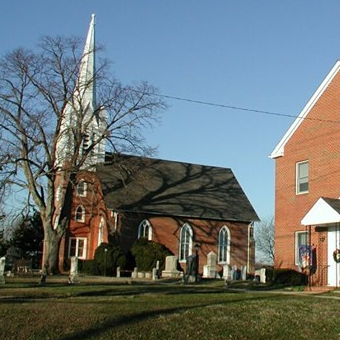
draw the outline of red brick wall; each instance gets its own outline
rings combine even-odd
[[[74,193],[72,203],[70,221],[70,226],[66,233],[65,237],[62,241],[62,246],[60,250],[61,259],[68,259],[69,243],[69,237],[87,237],[86,258],[89,259],[93,259],[95,251],[98,246],[99,225],[103,217],[105,224],[103,238],[106,243],[108,239],[108,230],[112,222],[110,214],[107,210],[103,200],[99,182],[95,174],[91,172],[80,172],[77,176],[77,180],[74,184]],[[76,193],[77,189],[77,181],[81,180],[85,180],[87,184],[86,195],[85,197],[78,196]],[[85,222],[79,222],[75,220],[75,214],[76,208],[81,204],[85,209]]]
[[[193,231],[193,245],[197,243],[200,245],[199,255],[200,261],[200,273],[203,273],[203,267],[207,262],[207,254],[212,251],[218,255],[218,238],[220,229],[226,225],[230,231],[231,243],[230,266],[236,265],[240,269],[241,266],[247,265],[248,257],[248,223],[242,223],[223,221],[213,221],[157,216],[137,215],[135,219],[131,215],[123,217],[121,221],[123,225],[121,228],[121,241],[127,249],[131,246],[137,236],[139,223],[146,218],[151,223],[153,231],[153,241],[164,244],[174,255],[179,256],[180,230],[185,223],[189,223]],[[254,244],[252,244],[250,251],[250,273],[253,273],[254,259]],[[185,263],[180,263],[183,270],[185,270]],[[223,271],[220,265],[219,270]]]
[[[125,250],[129,249],[138,236],[138,227],[141,221],[148,219],[152,226],[153,230],[153,241],[161,243],[170,249],[175,255],[179,256],[179,247],[180,229],[187,221],[192,228],[194,237],[193,244],[198,243],[201,247],[199,251],[200,261],[200,273],[203,273],[203,266],[207,261],[206,257],[208,253],[212,251],[218,254],[218,237],[220,229],[225,225],[230,229],[231,243],[230,265],[237,265],[239,268],[248,263],[248,223],[242,223],[223,221],[209,221],[192,219],[174,218],[170,217],[125,213],[120,213],[118,217],[119,222],[117,232],[114,231],[114,221],[104,203],[99,183],[94,173],[79,173],[78,180],[84,179],[87,183],[87,193],[86,197],[81,197],[74,195],[72,206],[72,213],[70,219],[70,227],[63,242],[62,251],[63,258],[68,258],[69,237],[87,237],[87,259],[93,259],[95,251],[98,245],[98,230],[101,217],[104,217],[106,224],[104,239],[107,243],[109,231],[114,235],[116,242],[120,244]],[[75,221],[75,210],[80,203],[85,207],[86,213],[84,223]],[[250,273],[253,273],[254,263],[254,244],[252,244],[250,251]],[[184,270],[186,264],[181,264]],[[74,189],[76,192],[76,184]],[[218,269],[222,270],[222,266]]]
[[[275,267],[286,267],[295,268],[294,249],[294,231],[305,230],[301,224],[301,220],[320,196],[335,198],[340,196],[340,74],[337,74],[323,94],[315,104],[305,120],[301,124],[285,146],[284,156],[276,159],[275,223]],[[309,193],[296,195],[295,178],[296,163],[305,160],[309,160]],[[317,257],[320,268],[327,265],[327,233],[323,230],[316,231],[313,226],[311,243],[317,247]],[[338,121],[339,123],[329,122],[330,121]]]

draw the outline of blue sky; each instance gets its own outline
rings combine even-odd
[[[206,102],[292,115],[298,114],[339,57],[340,53],[340,2],[336,0],[284,0],[217,0],[213,1],[193,0],[123,0],[29,0],[13,0],[0,2],[0,55],[20,46],[33,47],[42,35],[80,36],[85,38],[92,13],[96,14],[96,40],[106,46],[105,55],[112,61],[114,74],[124,83],[146,80],[158,87],[161,94]],[[260,217],[265,218],[274,215],[274,161],[268,157],[294,119],[280,116],[248,112],[168,99],[169,109],[163,113],[162,124],[147,132],[151,145],[158,145],[158,158],[231,168]]]

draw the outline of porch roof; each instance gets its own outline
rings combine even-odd
[[[305,226],[311,225],[315,226],[318,225],[322,225],[340,222],[340,199],[320,197],[310,210],[307,213],[301,221],[301,224]]]

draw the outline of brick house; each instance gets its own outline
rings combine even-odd
[[[115,155],[108,163],[98,165],[95,172],[84,172],[79,174],[76,186],[69,232],[64,240],[62,252],[63,259],[75,255],[82,259],[91,259],[101,242],[107,242],[109,234],[115,243],[127,251],[136,239],[143,237],[163,244],[178,257],[180,264],[184,270],[187,256],[192,255],[194,244],[200,244],[200,270],[201,274],[208,253],[212,251],[218,255],[218,269],[222,272],[225,265],[241,267],[246,266],[249,273],[254,273],[254,256],[253,223],[258,217],[231,170],[224,168],[123,155]]]
[[[200,266],[205,265],[207,254],[212,251],[218,255],[218,262],[221,270],[224,265],[246,266],[249,273],[253,272],[254,262],[253,221],[259,220],[254,210],[230,169],[114,154],[105,154],[105,139],[99,138],[106,135],[106,114],[96,102],[96,89],[93,81],[95,73],[94,18],[93,14],[86,41],[80,71],[78,88],[84,89],[80,106],[87,108],[83,120],[84,139],[82,143],[82,152],[87,155],[83,170],[76,175],[72,197],[70,223],[69,228],[61,243],[59,261],[62,266],[69,257],[76,256],[80,259],[93,259],[96,248],[103,242],[108,242],[109,236],[127,251],[136,239],[143,237],[163,244],[178,256],[179,261],[183,266],[186,259],[192,252],[192,248],[195,243],[200,244]],[[79,124],[72,105],[66,112],[56,150],[58,157],[56,165],[62,167],[72,154],[73,137],[71,132],[74,124]],[[59,205],[58,192],[64,188],[61,180],[56,183],[55,205]],[[88,145],[96,145],[95,149],[87,153]]]
[[[340,146],[340,121],[339,117],[340,107],[339,95],[340,91],[340,60],[333,67],[274,150],[271,155],[276,164],[275,177],[275,266],[279,268],[293,268],[299,270],[306,270],[308,266],[312,266],[312,284],[319,285],[339,286],[340,272],[340,265],[333,259],[340,247]]]

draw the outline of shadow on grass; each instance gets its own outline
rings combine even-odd
[[[139,323],[147,320],[154,317],[170,315],[174,313],[178,313],[196,309],[199,308],[218,306],[241,302],[252,301],[257,301],[265,299],[270,299],[278,296],[270,296],[272,297],[264,296],[258,296],[249,298],[237,299],[233,299],[227,302],[220,302],[220,301],[212,303],[198,304],[187,306],[173,308],[153,310],[151,311],[141,312],[131,316],[124,316],[109,320],[102,324],[95,327],[89,328],[64,337],[61,337],[60,340],[73,340],[94,338],[98,338],[106,332],[113,331],[115,328],[120,327],[128,326],[135,323]]]
[[[223,287],[208,287],[196,285],[178,285],[174,286],[160,285],[138,285],[128,286],[124,285],[120,286],[115,285],[111,287],[93,286],[76,286],[61,285],[57,286],[41,287],[40,286],[28,287],[28,291],[23,288],[13,290],[10,295],[0,297],[0,304],[9,302],[13,303],[32,302],[50,299],[64,299],[80,297],[114,297],[125,296],[127,297],[149,295],[155,295],[159,294],[164,295],[175,295],[179,294],[184,295],[203,294],[201,295],[214,294],[234,294],[239,292],[230,291]]]
[[[6,286],[1,287],[0,291],[6,292],[0,299],[0,303],[5,302],[22,302],[27,301],[34,302],[34,300],[39,301],[49,299],[64,299],[78,297],[101,297],[138,296],[150,294],[172,295],[177,294],[187,295],[194,294],[199,294],[234,293],[241,293],[245,291],[249,291],[254,292],[258,291],[263,292],[276,290],[283,288],[277,286],[261,285],[250,282],[236,282],[225,286],[224,281],[216,284],[216,279],[215,282],[203,281],[197,284],[184,284],[179,281],[175,283],[167,283],[161,282],[151,283],[133,282],[128,284],[124,283],[120,284],[82,284],[50,283],[44,287],[39,284],[14,285]]]

